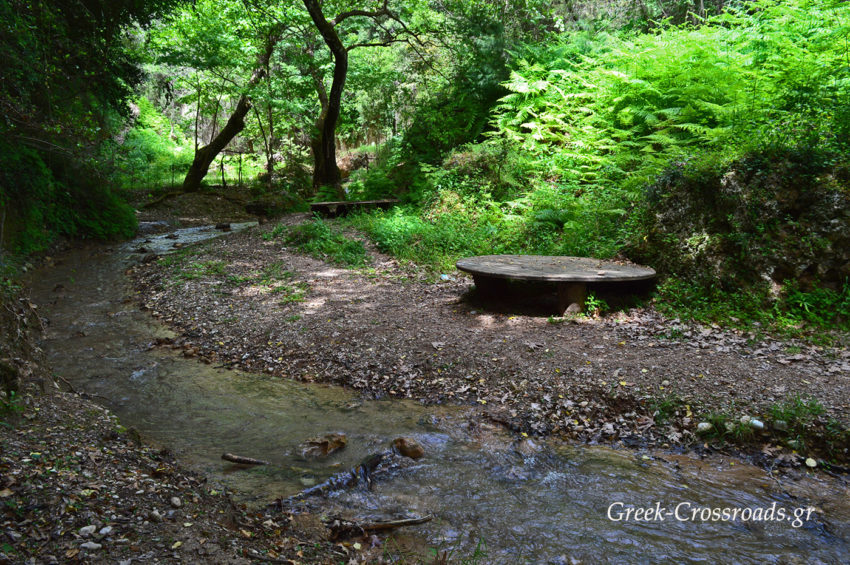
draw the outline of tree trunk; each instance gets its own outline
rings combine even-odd
[[[336,162],[335,139],[335,130],[340,115],[341,101],[348,70],[348,53],[332,24],[324,17],[318,0],[303,0],[307,10],[334,58],[334,67],[332,85],[327,97],[327,104],[323,104],[322,112],[317,122],[318,131],[311,143],[314,159],[313,187],[317,189],[323,186],[334,187],[340,197],[344,196],[341,186],[341,176]]]
[[[207,174],[210,166],[219,153],[228,145],[230,141],[244,129],[245,125],[244,119],[251,107],[250,102],[247,95],[243,94],[238,101],[236,108],[225,126],[212,140],[209,144],[198,149],[195,154],[192,164],[184,180],[182,188],[186,193],[199,190],[201,182]]]
[[[245,126],[244,120],[252,106],[250,99],[247,93],[253,87],[265,76],[273,50],[280,38],[279,32],[272,31],[266,41],[264,49],[259,55],[256,67],[246,87],[246,93],[242,94],[232,114],[227,123],[211,141],[208,145],[196,149],[195,156],[183,183],[182,189],[186,192],[191,192],[199,190],[201,182],[208,172],[211,164],[216,157]]]

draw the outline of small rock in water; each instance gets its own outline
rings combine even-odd
[[[697,426],[697,432],[701,433],[705,433],[711,430],[713,426],[712,425],[711,423],[707,422],[700,422]]]
[[[90,525],[84,527],[79,530],[80,535],[84,537],[88,537],[90,536],[96,531],[97,527],[94,525]]]
[[[87,542],[82,544],[81,543],[81,547],[88,550],[98,550],[102,548],[103,547],[101,544],[93,542]]]
[[[175,496],[176,497],[171,497],[170,502],[171,506],[174,508],[178,508],[182,507],[183,504],[181,499],[180,498]]]
[[[343,448],[347,445],[347,438],[345,434],[341,433],[331,433],[321,437],[308,439],[301,446],[301,452],[303,457],[320,457],[327,456]]]
[[[514,448],[515,451],[523,455],[529,456],[541,451],[541,447],[537,445],[534,441],[528,438],[526,438],[517,442]]]
[[[393,440],[392,445],[401,455],[414,459],[421,458],[424,454],[424,449],[415,439],[404,437],[399,437]]]

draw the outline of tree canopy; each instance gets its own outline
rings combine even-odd
[[[652,217],[665,202],[661,187],[685,170],[700,177],[704,191],[748,163],[806,162],[820,166],[805,177],[844,186],[850,124],[849,9],[844,1],[818,0],[545,2],[541,0],[306,0],[282,3],[266,0],[0,2],[5,31],[0,40],[6,62],[0,76],[4,154],[2,202],[28,220],[7,228],[4,245],[25,250],[42,246],[52,232],[109,236],[132,231],[133,217],[116,195],[123,191],[203,190],[209,185],[238,185],[296,207],[312,200],[399,197],[406,206],[356,220],[385,251],[445,269],[461,254],[519,252],[577,255],[652,257]],[[785,221],[778,218],[739,233],[721,255],[764,252],[757,241]],[[840,291],[838,271],[818,274],[816,283]],[[52,226],[46,231],[22,227],[39,222]],[[732,275],[721,286],[731,290],[738,280]]]

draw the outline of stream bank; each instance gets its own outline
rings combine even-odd
[[[601,318],[550,319],[547,300],[487,305],[476,302],[469,280],[453,273],[434,281],[427,273],[369,249],[370,265],[360,269],[343,269],[297,252],[274,234],[310,219],[302,214],[190,248],[177,255],[132,266],[130,273],[141,307],[175,330],[176,336],[159,344],[208,363],[308,382],[339,384],[371,398],[408,398],[422,403],[476,405],[485,415],[519,433],[633,447],[653,445],[658,447],[745,444],[753,459],[768,464],[801,465],[809,455],[831,464],[847,465],[850,445],[850,352],[843,348],[828,348],[665,319],[651,308],[632,309]]]
[[[397,434],[412,435],[427,448],[423,461],[392,469],[371,490],[355,489],[309,500],[299,509],[325,515],[375,519],[411,514],[435,514],[435,521],[417,528],[417,534],[392,538],[419,547],[418,562],[428,546],[471,556],[481,542],[487,547],[487,563],[548,562],[623,562],[653,551],[681,562],[692,562],[715,550],[744,562],[789,561],[801,554],[831,564],[847,553],[847,485],[795,469],[783,475],[770,474],[727,457],[708,457],[703,462],[662,451],[600,449],[517,438],[481,418],[485,404],[473,410],[367,398],[335,387],[301,384],[272,375],[225,370],[224,363],[197,363],[202,354],[136,308],[122,273],[135,260],[103,247],[69,253],[56,268],[41,273],[35,285],[49,323],[46,348],[58,372],[77,388],[104,401],[145,438],[171,447],[181,461],[219,484],[228,485],[256,510],[239,512],[268,519],[269,499],[289,495],[384,447]],[[684,499],[703,505],[738,504],[751,506],[808,505],[818,509],[801,529],[779,524],[753,526],[746,522],[710,525],[622,524],[607,519],[604,508],[619,498],[629,505]],[[347,431],[350,444],[333,459],[310,462],[295,452],[303,438],[331,430]],[[220,452],[239,449],[240,453],[271,459],[275,466],[235,472],[219,460]],[[391,542],[367,538],[359,541],[362,561],[377,562]],[[248,527],[244,539],[265,539]],[[332,552],[351,551],[345,547],[319,544]],[[299,539],[289,528],[280,528],[284,538]],[[132,256],[140,241],[123,248]],[[321,539],[324,526],[312,522]],[[320,557],[308,557],[303,562],[322,562]]]

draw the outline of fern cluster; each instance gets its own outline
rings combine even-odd
[[[497,136],[508,138],[536,157],[539,168],[556,173],[560,179],[581,184],[609,184],[630,177],[647,178],[674,158],[708,149],[738,151],[749,143],[845,144],[850,122],[850,11],[845,4],[831,2],[756,0],[697,24],[663,28],[651,33],[574,33],[562,35],[557,44],[524,46],[505,86],[511,93],[502,99],[493,121]]]

